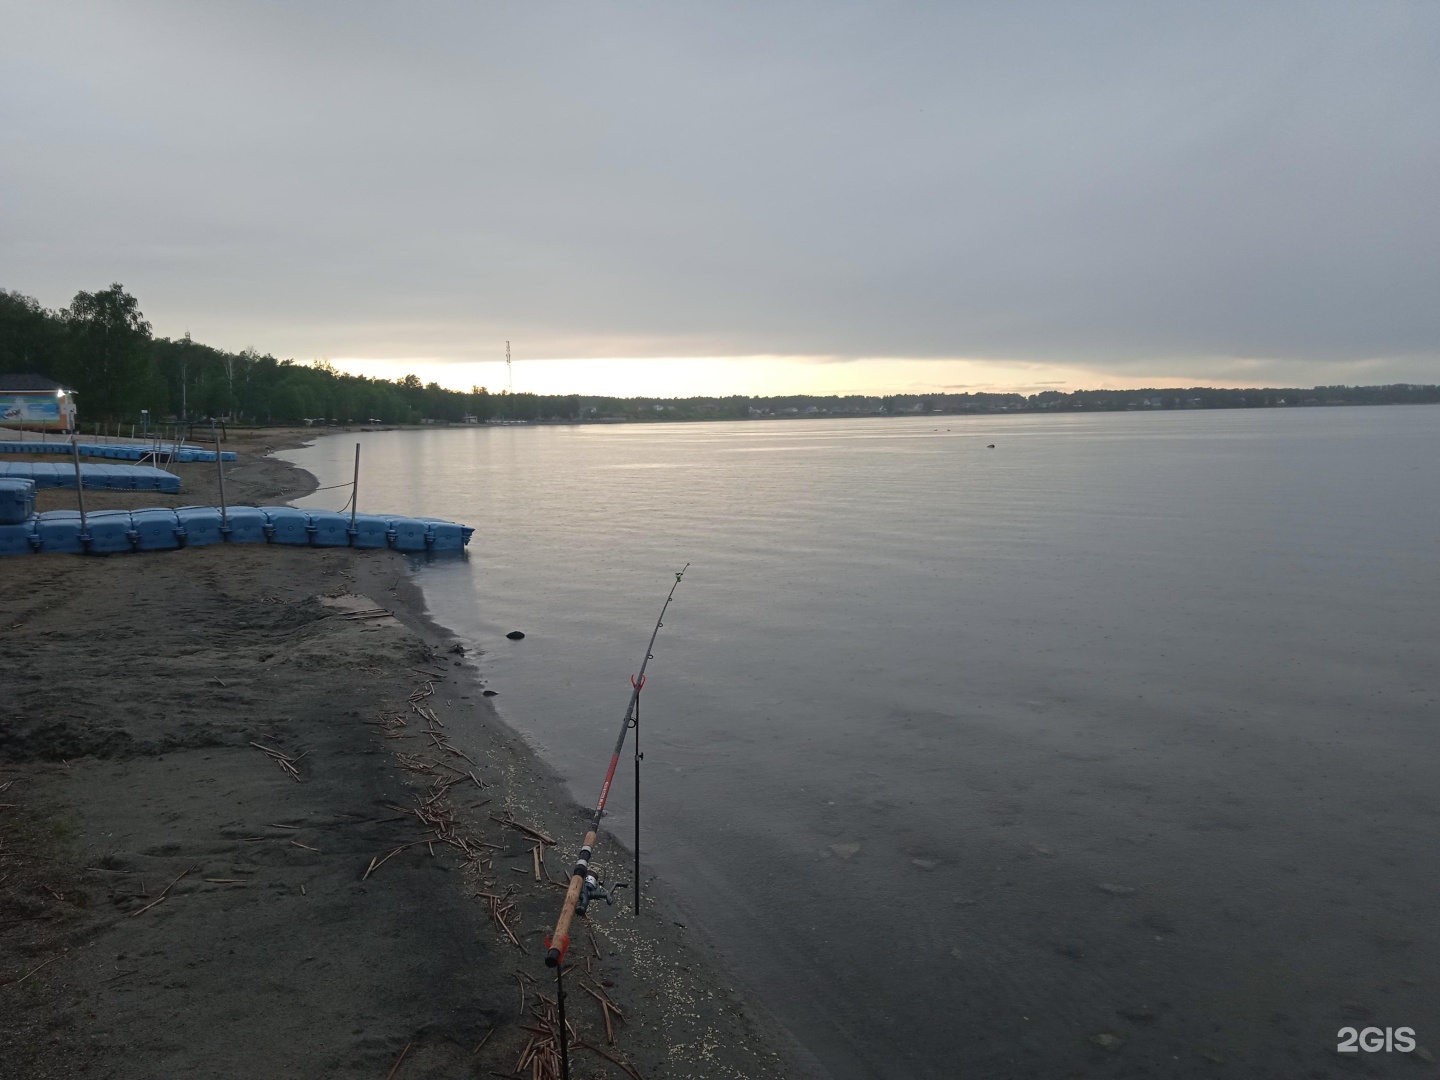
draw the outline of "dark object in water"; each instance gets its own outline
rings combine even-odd
[[[498,692],[488,689],[487,689],[482,692],[483,696],[487,697],[491,697],[496,696]]]
[[[991,449],[995,449],[995,444],[987,444],[987,448]]]
[[[511,640],[522,640],[526,635],[521,631],[516,630],[508,633],[506,637]]]

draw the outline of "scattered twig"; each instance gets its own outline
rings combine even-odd
[[[134,917],[141,914],[165,900],[171,888],[192,871],[197,864],[193,864],[168,884],[157,898],[135,911],[130,913],[130,917]]]
[[[474,766],[478,764],[465,753],[447,742],[441,742],[440,748],[462,758]]]
[[[300,777],[298,771],[295,767],[298,762],[310,752],[308,750],[293,758],[273,748],[251,741],[250,745],[260,750],[276,762],[280,768],[298,782],[300,782]]]
[[[492,813],[488,816],[493,820],[507,827],[513,828],[526,834],[548,846],[556,846],[556,841],[543,831],[515,820],[508,809],[503,816],[498,816]]]
[[[41,963],[18,979],[5,983],[0,983],[0,985],[17,985],[23,982],[47,965],[63,957],[57,955]]]
[[[612,1024],[610,1017],[610,1004],[607,998],[589,986],[582,982],[582,987],[601,1004],[608,1044],[613,1046],[615,1043]]]
[[[387,1075],[386,1080],[393,1080],[393,1079],[411,1047],[412,1043],[407,1043],[405,1047]]]
[[[366,879],[388,860],[408,848],[418,846],[426,842],[422,840],[398,846],[383,857],[372,857],[371,863],[362,877],[362,882]]]
[[[487,899],[489,910],[492,918],[514,945],[524,953],[528,953],[515,934],[508,922],[506,916],[517,907],[514,902],[506,902],[508,895],[508,890],[505,896],[487,893],[477,894]]]
[[[623,1019],[624,1015],[620,1007],[610,997],[601,986],[586,984],[582,979],[581,984],[584,989],[606,1005],[610,1010]]]
[[[635,1080],[645,1080],[634,1066],[620,1060],[601,1049],[580,1039],[572,1039],[572,1045],[592,1051],[620,1068]]]

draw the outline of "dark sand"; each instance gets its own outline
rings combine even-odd
[[[490,817],[507,812],[558,839],[547,872],[564,878],[585,817],[523,743],[499,723],[481,695],[484,659],[426,619],[404,557],[396,553],[239,546],[108,557],[22,556],[0,560],[0,626],[4,711],[0,718],[0,1077],[383,1077],[410,1078],[509,1075],[529,1039],[537,993],[554,994],[540,944],[559,907],[561,886],[535,880],[531,840]],[[600,909],[572,946],[568,1017],[581,1039],[628,1063],[643,1077],[776,1077],[808,1074],[791,1042],[732,989],[734,983],[667,896],[650,892],[658,906],[637,919],[628,904]],[[311,477],[260,454],[299,437],[269,434],[240,443],[241,461],[226,470],[231,502],[276,503],[314,489]],[[182,496],[87,492],[88,508],[213,502],[215,466],[182,466]],[[436,834],[410,813],[459,770],[475,773],[433,799],[478,859],[446,844],[408,846],[363,880],[373,859]],[[442,748],[451,717],[480,717],[485,743]],[[598,1001],[580,985],[583,973],[625,1010],[609,1046]],[[573,1077],[625,1076],[621,1068],[582,1048],[571,1063]],[[508,894],[518,948],[493,921],[481,892]],[[255,741],[299,758],[295,781]],[[411,694],[431,688],[432,723],[412,707]],[[75,493],[49,491],[40,508],[74,507]],[[355,620],[341,612],[378,606],[394,617]],[[624,865],[620,847],[602,843],[601,864]]]

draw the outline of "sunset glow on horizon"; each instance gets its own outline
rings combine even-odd
[[[479,385],[494,393],[575,394],[622,397],[866,395],[945,393],[1038,393],[1049,390],[1112,389],[1204,385],[1203,379],[1158,374],[1125,376],[1079,367],[988,360],[879,358],[848,360],[820,357],[752,356],[744,357],[700,357],[514,360],[508,376],[504,361],[473,362],[418,359],[326,358],[339,372],[397,381],[410,374],[453,390],[467,391]],[[1260,386],[1239,371],[1224,386]]]

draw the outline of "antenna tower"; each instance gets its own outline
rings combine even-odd
[[[513,370],[511,364],[511,356],[510,341],[506,340],[506,351],[505,360],[507,367],[507,377],[509,390],[513,393]]]

